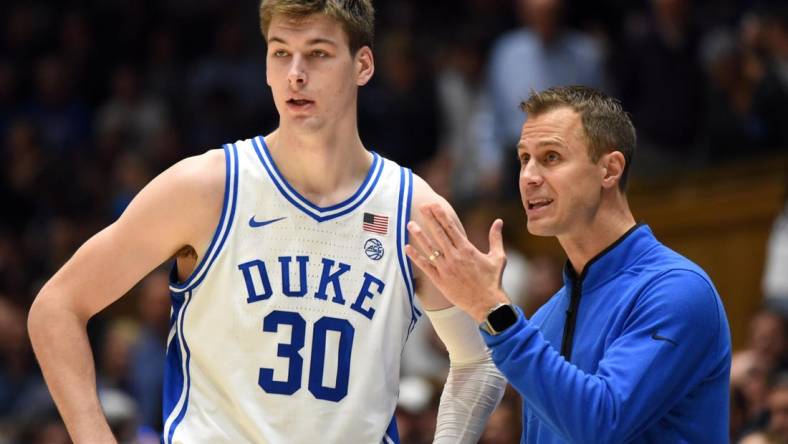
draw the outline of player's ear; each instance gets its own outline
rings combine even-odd
[[[602,186],[605,188],[610,188],[617,187],[623,173],[626,162],[625,158],[622,152],[618,151],[613,151],[603,155],[600,164],[602,167],[603,174],[602,181]]]
[[[371,48],[367,46],[362,46],[357,52],[354,58],[356,70],[356,82],[357,86],[362,86],[368,83],[374,73],[374,57]]]

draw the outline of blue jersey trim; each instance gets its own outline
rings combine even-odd
[[[413,174],[411,170],[407,169],[408,180],[409,186],[407,190],[407,199],[405,207],[406,208],[405,221],[405,227],[410,220],[411,213],[413,190]],[[414,276],[412,268],[412,263],[409,258],[405,255],[405,261],[407,265],[408,275],[411,283],[411,287],[415,294],[415,285]],[[409,244],[409,233],[406,228],[404,231],[404,238],[405,244]],[[422,315],[421,311],[413,303],[413,307],[417,318]]]
[[[166,345],[166,352],[163,394],[162,405],[162,424],[166,424],[166,421],[174,410],[176,406],[183,389],[184,375],[182,368],[182,358],[178,344],[177,333],[170,333],[168,336],[168,341]],[[170,322],[170,332],[177,332],[177,324],[177,320],[183,307],[184,300],[183,295],[179,294],[171,293],[172,304],[173,306]]]
[[[416,309],[414,301],[414,286],[412,270],[409,260],[404,251],[404,247],[408,239],[407,229],[406,227],[409,220],[412,195],[412,173],[408,168],[400,167],[400,187],[398,199],[397,224],[396,242],[397,248],[397,256],[407,291],[411,310],[411,321],[408,330],[408,336],[412,331],[421,313]]]
[[[271,170],[269,170],[290,192],[296,198],[302,203],[311,208],[319,212],[327,212],[341,208],[354,200],[357,196],[361,194],[365,187],[372,177],[380,158],[377,154],[373,152],[373,162],[366,176],[364,181],[352,196],[340,203],[327,207],[321,207],[313,203],[304,197],[294,188],[288,182],[281,173],[276,165],[264,139],[262,136],[258,136],[259,141],[259,145],[265,153],[265,157],[270,163]]]
[[[294,206],[317,222],[322,222],[342,216],[352,211],[362,204],[372,193],[381,177],[383,169],[383,159],[376,153],[372,151],[373,161],[363,183],[352,196],[340,203],[327,207],[320,207],[314,204],[300,194],[280,173],[262,136],[257,136],[252,142],[258,158],[274,184],[281,194]]]
[[[400,444],[400,440],[396,420],[396,415],[392,415],[392,418],[388,427],[387,428],[384,438],[385,443],[391,442],[395,444]],[[387,442],[386,437],[388,440]]]
[[[190,350],[187,343],[183,329],[186,311],[192,299],[192,292],[188,291],[182,298],[177,294],[173,294],[174,305],[178,305],[176,324],[176,331],[173,341],[177,347],[178,354],[175,357],[180,365],[178,368],[179,372],[175,374],[177,386],[179,387],[178,399],[165,399],[164,411],[164,418],[162,440],[165,444],[171,443],[175,430],[184,418],[188,407],[191,381],[189,368],[190,364]],[[177,413],[168,426],[168,422],[171,418],[177,407],[178,403],[183,396],[184,401]],[[168,352],[172,346],[168,345]],[[185,364],[182,360],[185,355]],[[168,361],[172,362],[169,356]]]
[[[201,283],[213,263],[221,251],[231,229],[235,213],[239,180],[238,175],[238,160],[237,147],[233,144],[224,145],[226,165],[225,192],[221,216],[213,237],[204,257],[195,270],[183,283],[179,283],[171,277],[170,290],[174,292],[185,292],[195,287]]]

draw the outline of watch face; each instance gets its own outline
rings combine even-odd
[[[487,319],[490,325],[496,332],[500,332],[505,329],[516,323],[517,319],[517,313],[511,305],[507,304],[499,307],[489,314]]]

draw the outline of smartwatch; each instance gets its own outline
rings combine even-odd
[[[519,315],[518,313],[511,303],[499,303],[490,309],[485,320],[480,326],[480,328],[489,334],[494,336],[499,334],[516,323],[518,319]]]

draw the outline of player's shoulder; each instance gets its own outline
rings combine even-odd
[[[217,181],[224,183],[226,161],[224,149],[213,149],[201,154],[185,158],[174,164],[167,172],[174,177],[174,179],[196,183],[213,183]]]
[[[199,155],[185,158],[176,163],[161,174],[158,179],[164,182],[165,187],[178,193],[193,194],[200,196],[217,193],[222,194],[224,190],[226,178],[226,162],[224,150],[220,149],[213,149]]]
[[[433,189],[424,179],[415,174],[413,175],[413,195],[411,203],[411,218],[417,222],[422,222],[422,215],[420,209],[426,206],[436,205],[441,208],[453,219],[461,226],[455,210],[447,200]]]
[[[224,199],[225,179],[225,160],[221,150],[213,150],[200,155],[184,159],[176,163],[157,176],[139,192],[113,225],[113,233],[122,238],[151,239],[176,251],[185,245],[190,245],[199,251],[205,251],[199,247],[208,242],[221,212]]]
[[[222,149],[208,151],[202,154],[183,159],[168,168],[151,181],[135,199],[141,203],[150,203],[141,207],[156,212],[168,207],[166,212],[175,211],[179,214],[192,218],[204,216],[209,219],[214,217],[215,213],[221,208],[225,193],[226,173],[226,160]]]
[[[436,204],[450,208],[450,205],[446,199],[439,194],[423,179],[414,173],[413,178],[413,191],[412,206],[416,208],[426,204]]]

